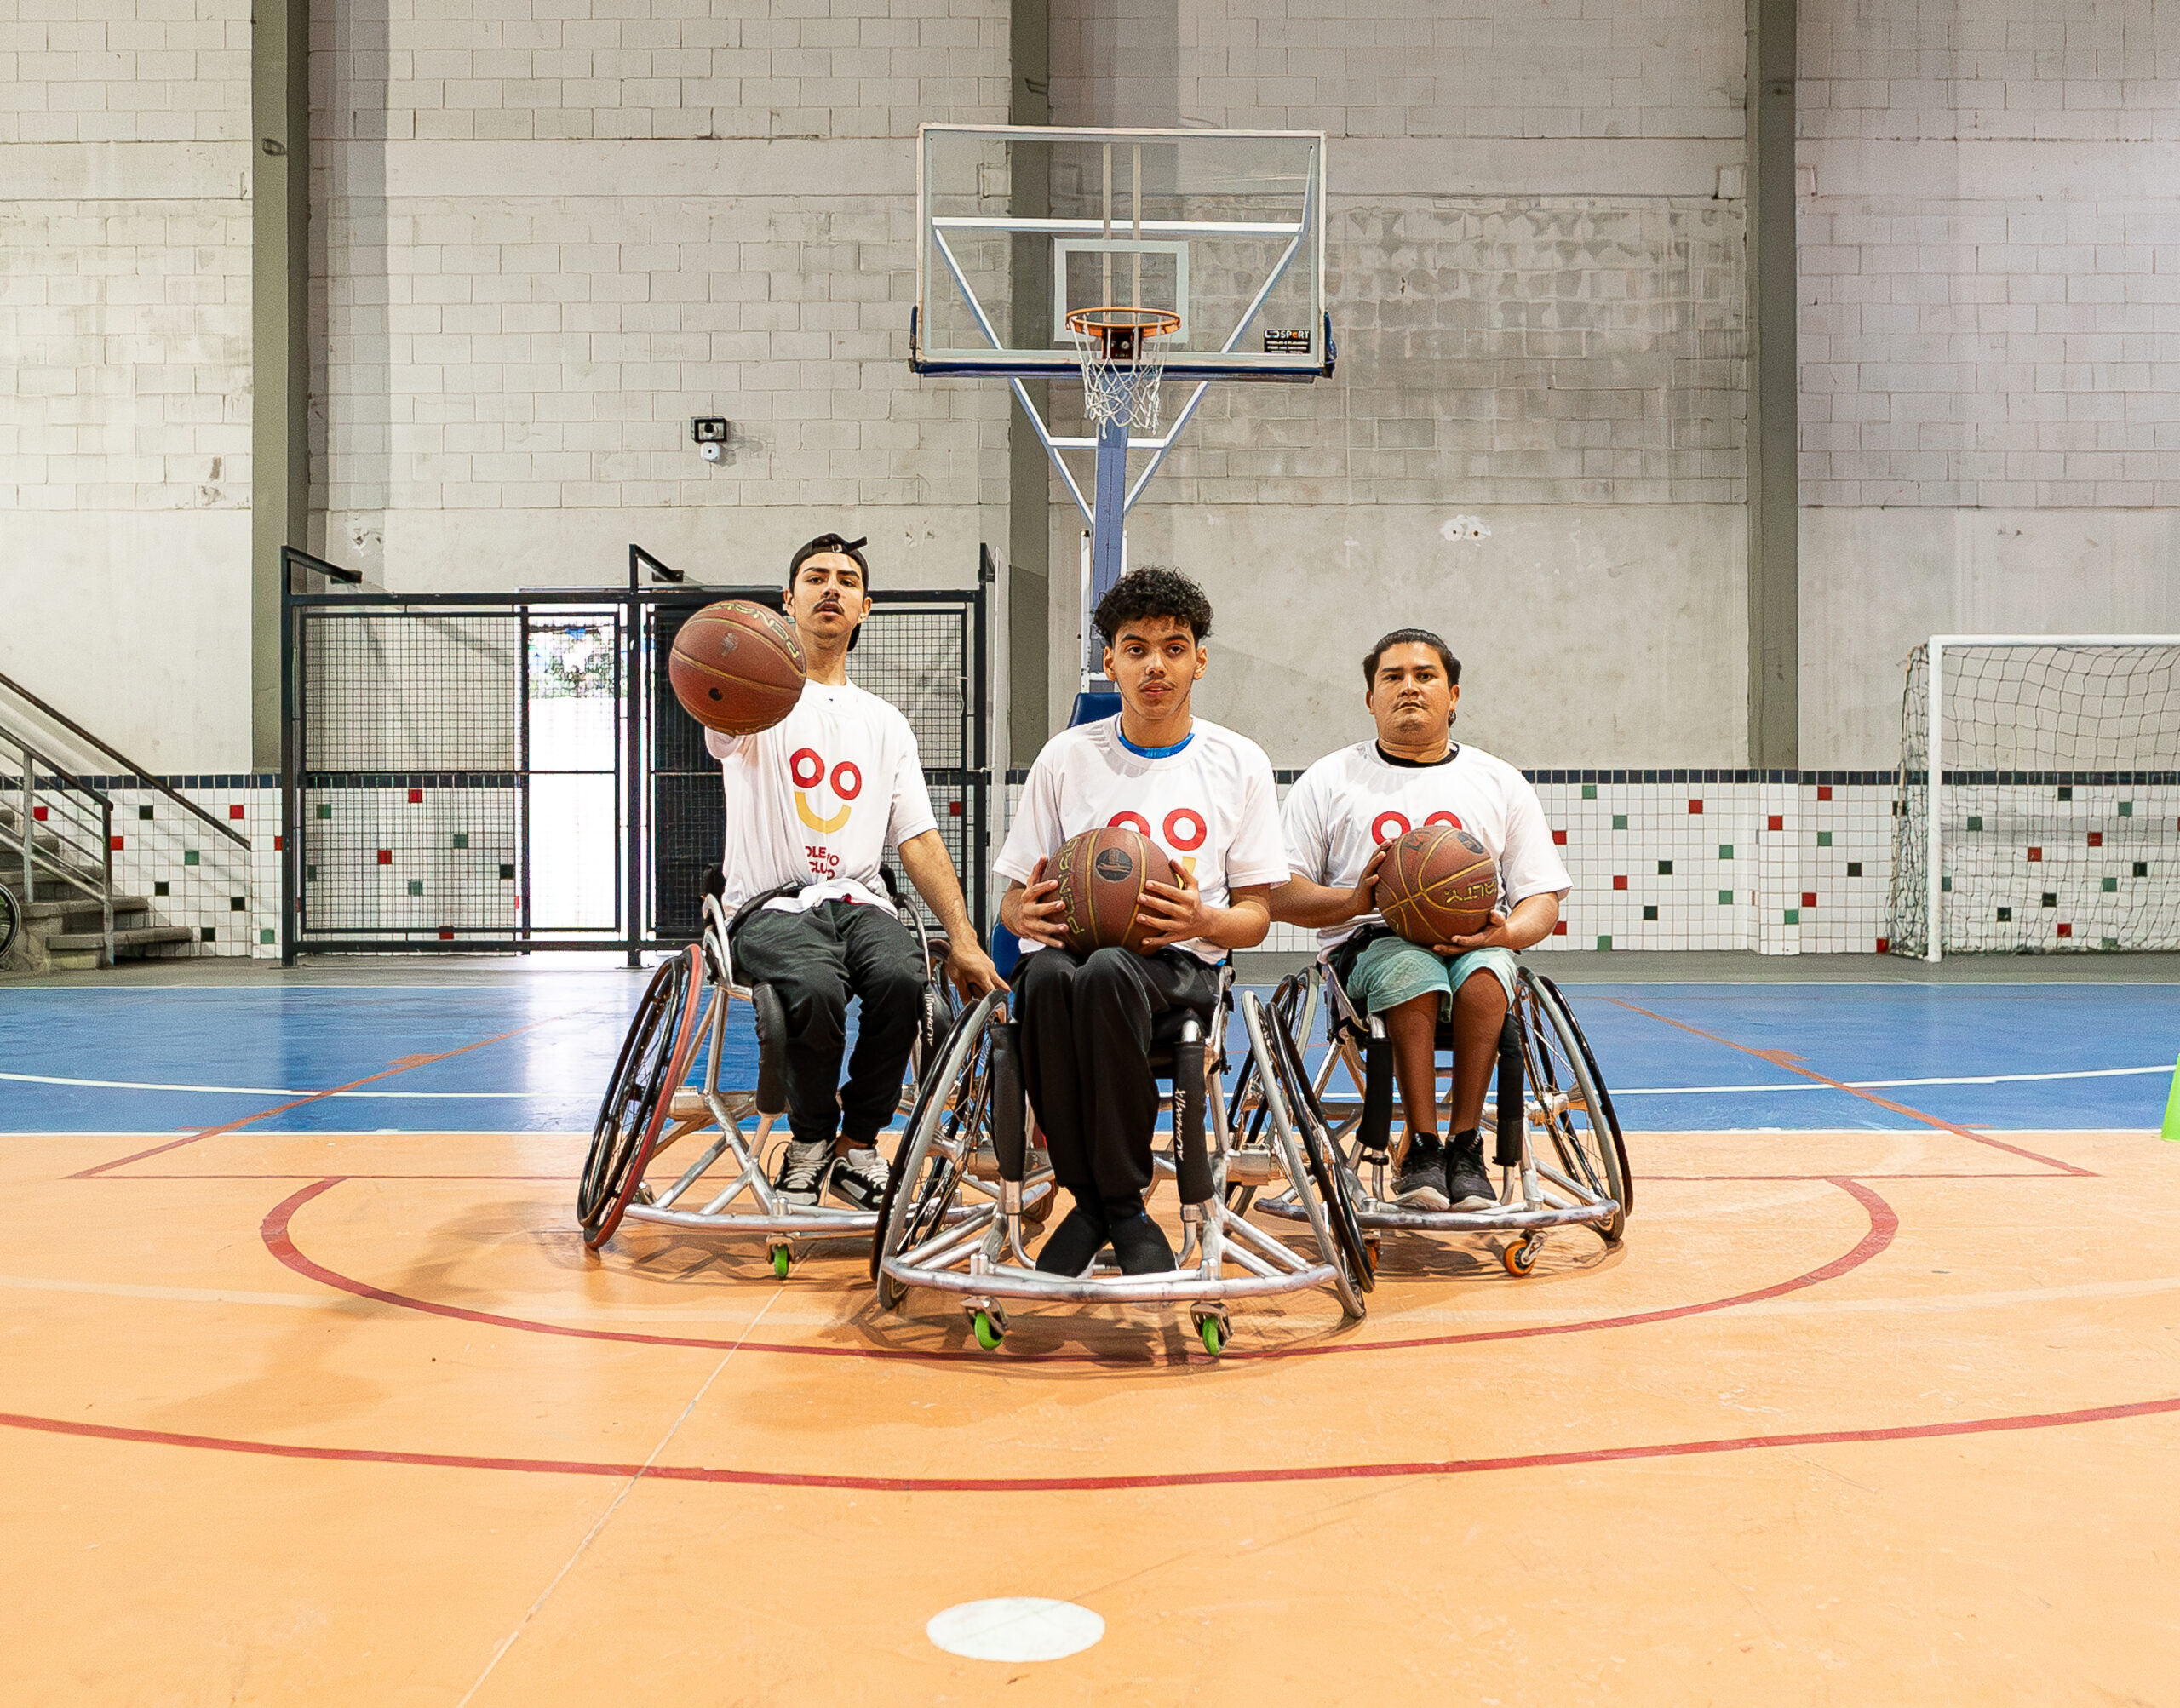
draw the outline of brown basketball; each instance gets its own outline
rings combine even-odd
[[[1136,908],[1146,882],[1175,883],[1178,878],[1169,857],[1145,836],[1129,828],[1110,826],[1082,833],[1064,844],[1047,870],[1059,886],[1057,897],[1066,907],[1062,923],[1067,947],[1081,954],[1116,945],[1143,952],[1143,940],[1151,927],[1136,921]]]
[[[1390,851],[1380,868],[1374,897],[1388,926],[1407,940],[1429,948],[1485,930],[1500,897],[1495,863],[1477,839],[1466,830],[1437,823],[1406,833],[1387,845]]]
[[[668,678],[675,695],[690,715],[707,728],[731,735],[754,734],[772,728],[792,712],[805,686],[805,660],[792,624],[780,614],[741,599],[713,603],[691,616],[676,633],[668,660]]]

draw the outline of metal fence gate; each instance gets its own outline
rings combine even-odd
[[[678,586],[487,594],[288,592],[283,601],[283,959],[309,953],[663,949],[691,940],[698,930],[698,880],[722,848],[725,813],[718,765],[668,687],[663,663],[680,625],[701,606],[726,597],[776,603],[779,589]],[[899,708],[915,729],[935,811],[979,931],[985,931],[990,808],[989,592],[983,582],[968,590],[879,591],[847,663],[851,679]]]

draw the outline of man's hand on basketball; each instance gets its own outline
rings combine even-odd
[[[1012,928],[1018,937],[1049,947],[1062,947],[1064,943],[1064,904],[1058,899],[1058,881],[1047,877],[1047,861],[1041,857],[1017,899],[1016,920]]]
[[[1443,955],[1455,955],[1482,949],[1498,947],[1514,947],[1508,931],[1507,917],[1494,909],[1490,914],[1487,928],[1480,932],[1455,937],[1448,943],[1434,945],[1434,952]]]
[[[1390,851],[1391,843],[1380,844],[1373,852],[1350,896],[1348,918],[1357,918],[1375,910],[1377,905],[1374,893],[1381,867]]]
[[[1205,903],[1202,890],[1185,867],[1174,868],[1179,883],[1173,885],[1153,881],[1145,884],[1137,903],[1136,917],[1151,929],[1143,942],[1146,950],[1155,950],[1212,934],[1223,911]]]
[[[982,947],[972,943],[956,943],[950,939],[944,971],[965,1000],[972,1003],[988,994],[1009,992],[1010,985],[998,974],[995,965]]]

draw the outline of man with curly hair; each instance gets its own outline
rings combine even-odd
[[[1109,1242],[1124,1273],[1146,1275],[1173,1269],[1173,1247],[1144,1209],[1159,1094],[1147,1061],[1155,1019],[1174,1007],[1206,1008],[1216,997],[1219,966],[1230,951],[1260,943],[1269,927],[1269,892],[1289,874],[1271,764],[1256,742],[1191,714],[1192,689],[1206,671],[1213,609],[1197,584],[1173,570],[1146,568],[1125,575],[1099,603],[1093,618],[1104,642],[1104,668],[1122,701],[1118,715],[1068,730],[1048,742],[1034,764],[995,869],[1007,884],[1001,919],[1024,943],[1016,986],[1026,1088],[1050,1149],[1054,1174],[1075,1203],[1037,1255],[1041,1271],[1079,1277]],[[1181,882],[1147,885],[1137,915],[1156,926],[1143,953],[1112,947],[1082,956],[1062,946],[1062,908],[1047,866],[1066,841],[1086,830],[1117,824],[1138,829],[1173,858]]]

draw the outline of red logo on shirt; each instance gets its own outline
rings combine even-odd
[[[1380,814],[1373,822],[1370,833],[1374,842],[1380,844],[1408,834],[1413,828],[1405,816],[1397,811],[1388,811]],[[1451,812],[1442,811],[1432,814],[1426,822],[1426,825],[1447,825],[1458,829],[1464,828],[1461,820]]]
[[[816,750],[806,748],[794,751],[789,759],[790,777],[796,786],[795,798],[799,817],[805,826],[823,836],[834,834],[846,826],[852,814],[852,806],[843,804],[836,814],[824,815],[811,804],[805,791],[814,789],[827,776],[826,762]],[[860,793],[863,782],[859,769],[850,760],[843,760],[831,768],[830,781],[833,793],[844,803],[853,801]]]

